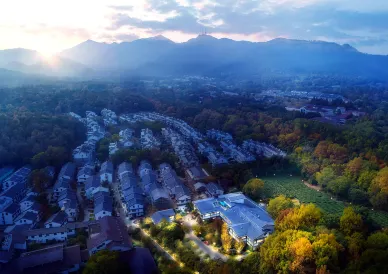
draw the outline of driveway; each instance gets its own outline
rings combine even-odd
[[[185,234],[185,238],[191,240],[196,243],[199,248],[206,254],[210,256],[210,258],[215,259],[220,259],[225,262],[228,260],[228,257],[222,254],[213,247],[205,244],[192,232]]]
[[[196,243],[199,248],[206,254],[210,256],[213,259],[220,259],[226,262],[229,258],[227,256],[221,253],[212,246],[208,246],[191,231],[190,233],[186,233],[185,238],[191,240]],[[191,228],[198,223],[196,222],[198,221],[192,219],[192,216],[193,215],[189,214],[183,217],[183,224]]]

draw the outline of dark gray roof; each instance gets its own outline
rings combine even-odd
[[[10,204],[7,208],[2,211],[5,212],[10,213],[12,214],[18,211],[19,209],[20,211],[20,205],[17,203],[14,203]]]
[[[167,222],[171,222],[170,217],[175,216],[175,213],[173,209],[168,209],[166,210],[158,211],[153,214],[152,213],[151,219],[153,220],[154,224],[159,224],[164,218]]]
[[[112,197],[104,195],[103,195],[94,201],[94,214],[97,214],[98,212],[105,211],[112,212],[113,206],[113,201]]]
[[[133,167],[131,163],[125,162],[121,163],[118,167],[118,174],[122,174],[126,172],[131,173],[131,174],[134,173]]]
[[[77,200],[76,193],[74,190],[70,189],[64,189],[66,190],[62,191],[58,199],[58,203],[59,202],[65,199],[71,200],[75,200],[75,201]]]
[[[92,176],[94,173],[94,167],[93,167],[89,165],[86,165],[82,167],[79,171],[77,175],[78,177],[81,176]]]
[[[17,184],[6,190],[2,195],[2,196],[12,198],[12,199],[19,194],[25,189],[25,186],[22,184]]]
[[[104,162],[101,166],[100,173],[108,173],[113,174],[114,170],[113,163],[109,161]]]
[[[113,241],[109,244],[112,246],[118,245],[119,246],[130,248],[132,247],[132,243],[127,231],[127,228],[121,219],[116,217],[108,216],[103,216],[98,222],[100,229],[100,233],[92,237],[87,240],[87,246],[89,250],[98,246],[108,240]]]
[[[212,182],[207,184],[206,183],[206,188],[208,192],[212,194],[216,194],[217,191],[222,191],[222,192],[224,191],[219,185]]]
[[[34,251],[21,254],[20,258],[19,259],[19,264],[21,267],[21,269],[24,269],[54,262],[63,260],[63,244],[59,244],[59,245],[52,246],[41,249]]]
[[[30,211],[27,211],[23,213],[18,219],[18,220],[23,219],[34,221],[37,220],[38,214],[34,213]]]
[[[31,166],[27,165],[19,169],[15,172],[9,177],[5,180],[7,181],[11,181],[17,183],[25,182],[29,176],[31,174],[32,170]]]
[[[71,179],[69,179],[62,177],[58,177],[56,183],[54,185],[54,189],[63,188],[70,188]]]
[[[76,171],[76,165],[74,163],[68,162],[62,167],[60,172],[58,176],[58,178],[68,178],[73,179],[75,175]]]
[[[160,199],[169,199],[169,196],[166,191],[162,188],[157,188],[152,191],[151,192],[150,194],[153,201],[156,201]]]
[[[87,190],[93,187],[96,188],[100,186],[101,184],[100,177],[96,175],[90,177],[86,180],[85,185],[85,190]]]
[[[67,217],[65,212],[61,211],[59,211],[59,212],[51,216],[45,223],[45,224],[48,223],[53,222],[57,223],[62,224],[66,221]]]
[[[95,193],[93,197],[94,200],[96,200],[102,197],[103,196],[110,196],[109,192],[101,191],[99,191]]]
[[[194,178],[198,179],[202,179],[208,176],[204,173],[204,172],[201,167],[197,166],[193,167],[188,169],[188,170],[193,177]]]

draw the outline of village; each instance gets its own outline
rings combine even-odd
[[[39,195],[31,186],[30,181],[32,166],[25,166],[17,169],[13,167],[1,168],[0,173],[1,192],[0,197],[0,224],[3,229],[1,236],[3,240],[0,252],[0,263],[12,262],[22,271],[28,269],[43,271],[55,261],[55,271],[74,272],[87,262],[89,256],[102,249],[117,250],[131,253],[134,249],[126,228],[136,225],[137,220],[150,216],[155,226],[163,221],[172,222],[177,214],[184,216],[195,210],[202,220],[219,217],[228,223],[230,235],[237,240],[246,242],[250,247],[257,247],[274,229],[274,222],[265,210],[265,206],[256,203],[240,192],[228,193],[215,181],[210,182],[206,180],[211,174],[201,166],[200,157],[204,157],[213,166],[252,162],[259,158],[286,157],[286,153],[269,144],[248,140],[240,145],[236,144],[232,136],[228,133],[213,129],[202,134],[181,120],[157,113],[140,113],[119,115],[107,109],[103,109],[100,116],[93,112],[87,110],[85,118],[75,113],[68,113],[71,117],[84,124],[87,130],[86,141],[73,150],[73,161],[64,164],[57,174],[55,168],[48,166],[44,169],[47,181],[43,192],[51,209],[56,209],[47,219],[41,219],[48,213],[43,211],[43,205],[36,200]],[[177,166],[185,172],[179,175],[170,163],[163,163],[154,167],[149,160],[143,159],[137,166],[130,162],[123,162],[115,166],[110,158],[122,149],[140,149],[144,150],[161,149],[162,144],[167,145],[178,159]],[[96,144],[107,135],[107,127],[120,126],[119,139],[109,144],[109,156],[103,163],[96,159]],[[145,122],[159,122],[163,124],[160,134],[155,134],[150,128],[142,128],[139,136],[135,136],[134,123]],[[143,252],[141,258],[133,257],[137,260],[149,260],[150,254]]]

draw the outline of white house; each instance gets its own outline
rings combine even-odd
[[[27,211],[25,212],[15,220],[15,225],[23,225],[27,224],[31,226],[29,227],[33,227],[36,225],[38,218],[38,214],[30,211]]]
[[[19,216],[21,212],[19,204],[15,203],[12,202],[12,198],[1,196],[3,197],[0,197],[0,225],[12,225],[17,217],[18,216]]]
[[[85,183],[85,187],[86,197],[91,200],[94,190],[100,187],[101,185],[101,183],[100,176],[96,176],[96,175],[87,179]]]
[[[109,161],[105,161],[101,166],[100,173],[100,178],[101,182],[107,182],[112,183],[113,181],[113,171],[114,173],[113,163]]]
[[[51,240],[62,241],[62,242],[67,240],[68,236],[76,234],[75,233],[75,229],[69,229],[65,226],[61,226],[63,227],[44,228],[40,229],[28,230],[23,233],[27,236],[27,241],[33,242],[44,243]]]
[[[105,216],[112,216],[113,206],[113,201],[112,197],[109,196],[109,193],[105,192],[99,192],[94,195],[94,209],[95,219],[98,220]]]
[[[77,175],[77,181],[80,185],[80,183],[84,183],[88,178],[94,175],[94,166],[90,165],[86,164],[88,165],[83,166],[79,171]]]

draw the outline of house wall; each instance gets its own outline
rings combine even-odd
[[[28,236],[27,240],[32,242],[45,243],[48,241],[53,240],[62,241],[66,241],[68,236],[68,233],[66,232],[57,232],[59,233],[41,234],[43,235]]]
[[[102,211],[98,212],[95,216],[96,220],[98,220],[105,216],[112,216],[112,212],[106,211]]]

